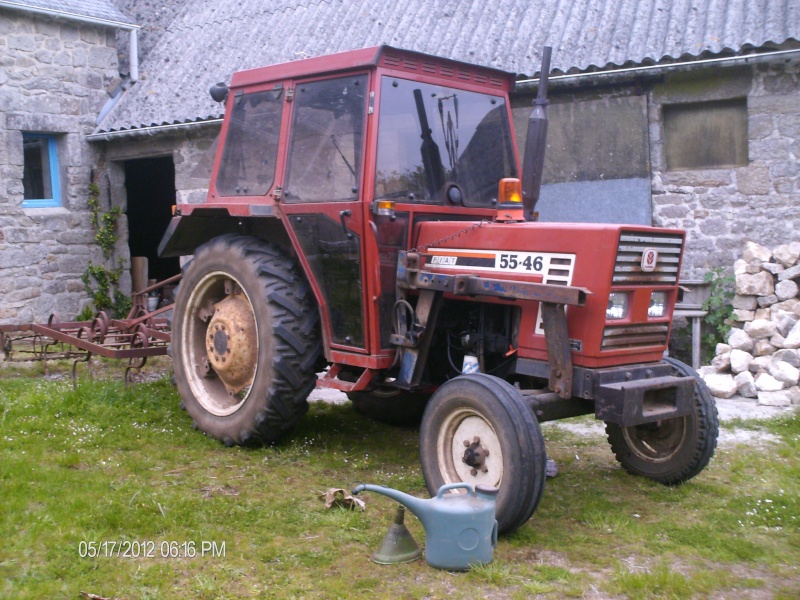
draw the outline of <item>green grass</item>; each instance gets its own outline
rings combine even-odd
[[[168,378],[125,388],[113,366],[103,368],[109,378],[92,381],[83,370],[74,391],[65,365],[50,370],[63,379],[46,379],[36,370],[0,368],[0,598],[79,598],[82,592],[121,598],[369,598],[584,597],[656,598],[757,597],[793,598],[800,595],[800,420],[794,417],[758,422],[742,422],[735,425],[773,434],[779,442],[722,446],[708,469],[685,486],[667,487],[627,475],[615,462],[601,433],[576,434],[555,423],[544,426],[548,452],[559,463],[560,476],[548,481],[544,498],[532,520],[514,534],[500,539],[493,563],[462,574],[431,569],[424,561],[383,567],[368,560],[390,525],[395,505],[389,498],[365,493],[366,513],[325,509],[317,494],[331,487],[349,488],[356,480],[387,485],[427,498],[419,464],[416,430],[385,427],[363,418],[349,407],[313,404],[306,418],[281,443],[261,448],[227,448],[193,429]],[[143,542],[150,556],[108,556],[112,541],[134,550]],[[425,541],[420,523],[410,514],[405,522],[420,545]],[[88,558],[89,542],[101,556]]]

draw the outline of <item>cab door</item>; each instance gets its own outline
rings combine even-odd
[[[360,73],[321,79],[296,81],[291,92],[292,111],[282,189],[281,210],[288,230],[320,304],[324,334],[332,347],[347,351],[366,352],[368,335],[365,331],[365,287],[363,282],[364,222],[360,199],[363,176],[364,134],[367,116],[368,73]]]

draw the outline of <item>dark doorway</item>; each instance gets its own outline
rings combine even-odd
[[[148,278],[160,281],[180,273],[179,258],[158,258],[157,249],[172,216],[172,206],[176,203],[174,162],[171,157],[159,157],[124,161],[127,198],[127,211],[130,255],[148,257]]]

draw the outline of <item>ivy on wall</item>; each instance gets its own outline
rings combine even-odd
[[[100,192],[98,184],[92,182],[89,186],[88,207],[91,213],[91,225],[95,235],[95,243],[100,247],[106,263],[96,265],[90,262],[81,279],[92,300],[92,305],[85,307],[77,320],[90,320],[95,312],[104,311],[114,318],[124,318],[130,310],[132,302],[130,298],[119,290],[119,283],[123,270],[122,261],[117,261],[116,266],[108,266],[114,264],[113,256],[118,238],[118,220],[122,213],[121,209],[118,205],[105,212],[101,210],[99,200]]]

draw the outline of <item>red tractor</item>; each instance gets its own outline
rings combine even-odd
[[[546,49],[539,92],[529,124],[524,167],[520,169],[508,95],[516,79],[506,72],[383,46],[234,73],[230,86],[214,85],[211,95],[227,107],[206,202],[180,205],[160,246],[162,256],[195,255],[185,267],[176,298],[171,347],[175,376],[184,407],[201,430],[229,445],[276,440],[306,413],[308,395],[317,385],[345,391],[359,411],[388,422],[421,422],[420,449],[423,474],[431,493],[446,483],[466,482],[499,487],[497,514],[501,533],[515,530],[532,515],[544,492],[546,453],[539,422],[592,413],[605,424],[612,451],[626,470],[670,485],[686,481],[707,466],[716,445],[719,424],[713,399],[691,368],[665,356],[676,295],[685,233],[642,226],[536,222],[535,206],[540,187],[547,119],[545,94],[550,50]]]

